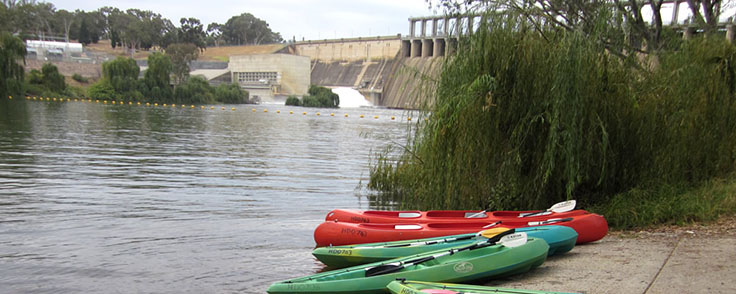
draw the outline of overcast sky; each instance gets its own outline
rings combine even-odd
[[[58,9],[92,11],[105,6],[117,7],[122,10],[133,8],[152,11],[160,14],[178,26],[180,17],[193,17],[199,19],[206,29],[207,25],[212,22],[225,23],[230,17],[247,12],[267,22],[273,31],[280,33],[285,40],[294,37],[298,40],[304,39],[311,40],[333,38],[374,36],[383,35],[408,34],[409,27],[408,18],[432,15],[425,0],[243,0],[119,0],[115,1],[101,0],[97,1],[83,0],[46,0]]]

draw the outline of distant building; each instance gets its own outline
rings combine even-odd
[[[52,41],[30,40],[26,40],[26,47],[28,54],[27,58],[30,59],[46,60],[65,61],[73,61],[80,57],[83,52],[83,46],[81,43]]]
[[[256,54],[252,55],[231,55],[229,60],[228,69],[230,72],[232,82],[237,83],[244,89],[250,93],[250,97],[258,99],[262,101],[275,101],[280,96],[279,100],[286,96],[291,95],[303,96],[307,93],[310,83],[310,58],[305,56],[301,56],[286,54]]]

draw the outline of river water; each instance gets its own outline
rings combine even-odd
[[[332,208],[371,208],[372,204],[361,185],[367,183],[371,155],[387,146],[405,142],[410,125],[404,111],[368,108],[330,110],[286,107],[282,105],[237,105],[235,109],[187,109],[72,102],[47,102],[1,99],[0,104],[0,293],[263,293],[272,282],[316,273],[324,268],[310,253],[314,247],[313,230]]]

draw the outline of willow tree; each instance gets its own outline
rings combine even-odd
[[[22,40],[6,32],[2,32],[0,35],[0,95],[4,96],[21,93],[23,88],[24,68],[26,52],[26,48]]]
[[[173,95],[170,76],[172,71],[172,63],[170,57],[161,53],[154,53],[148,57],[148,69],[144,75],[144,82],[148,91],[144,95],[157,101],[168,101]]]

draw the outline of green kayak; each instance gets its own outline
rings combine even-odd
[[[339,246],[324,247],[316,248],[312,253],[315,257],[328,266],[339,268],[353,266],[361,264],[376,262],[412,255],[467,245],[486,239],[481,233],[495,229],[491,229],[475,234],[468,234],[413,240]],[[548,225],[534,227],[516,228],[514,232],[525,232],[529,237],[540,238],[546,241],[550,247],[548,255],[560,254],[570,251],[575,245],[578,234],[574,229],[564,226]]]
[[[471,293],[483,294],[487,293],[514,294],[575,294],[573,293],[553,292],[526,290],[506,288],[487,287],[483,286],[457,284],[443,283],[436,283],[416,281],[407,281],[400,279],[389,283],[387,287],[393,294],[425,294],[429,293],[438,294],[448,294]]]
[[[541,265],[546,259],[549,247],[544,240],[537,238],[528,238],[524,232],[504,235],[500,234],[490,239],[467,246],[399,258],[386,261],[357,266],[274,283],[268,288],[267,293],[388,293],[385,285],[398,278],[443,282],[481,281],[524,272]]]

